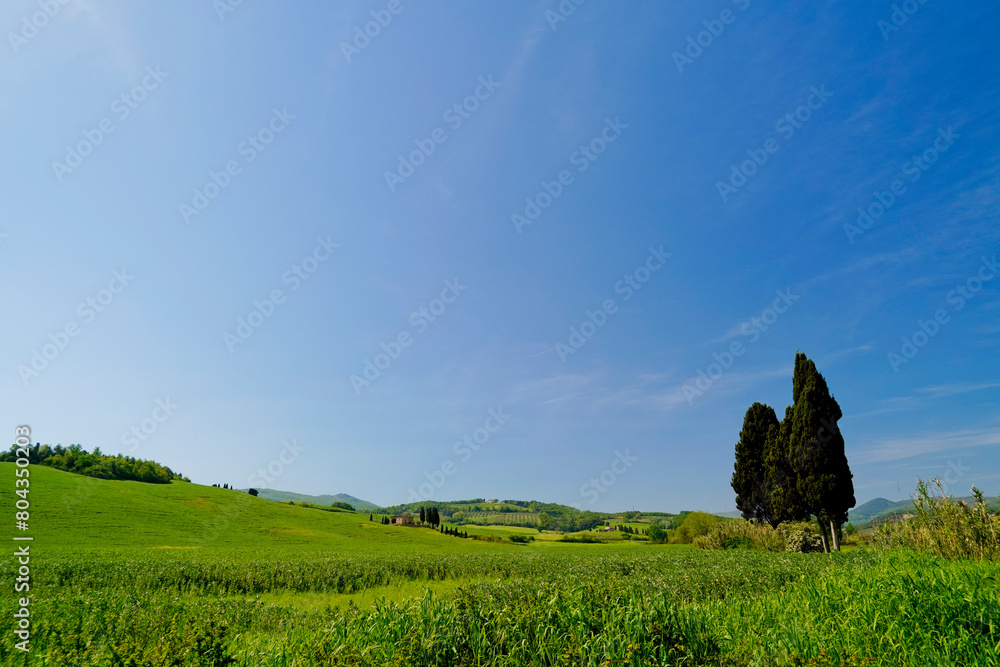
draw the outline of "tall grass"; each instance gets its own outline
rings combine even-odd
[[[29,656],[13,649],[10,642],[0,643],[0,665],[80,665],[282,667],[330,666],[511,667],[703,666],[754,667],[785,665],[897,667],[931,665],[1000,667],[1000,590],[997,564],[944,560],[924,553],[860,551],[824,557],[743,550],[706,552],[682,548],[642,547],[627,551],[604,547],[559,554],[502,553],[471,562],[445,555],[373,559],[366,575],[353,559],[295,557],[225,553],[195,558],[196,572],[212,572],[228,584],[211,587],[190,584],[190,573],[180,572],[176,557],[135,553],[67,556],[51,560],[59,575],[39,568],[37,599],[32,608],[33,650]],[[351,603],[299,609],[290,602],[274,605],[256,592],[298,590],[346,590],[411,579],[429,586],[421,596],[359,608]],[[0,596],[0,634],[12,637],[13,600]],[[457,578],[460,584],[441,596],[436,580]],[[481,579],[460,583],[471,574]]]
[[[913,516],[893,521],[884,522],[876,527],[872,535],[872,543],[887,548],[905,548],[929,552],[946,558],[971,559],[982,561],[1000,561],[1000,516],[991,513],[981,491],[973,486],[974,501],[970,504],[945,495],[941,482],[938,478],[933,486],[919,479],[914,501]]]
[[[746,548],[777,552],[786,551],[786,538],[781,532],[767,525],[756,524],[740,519],[719,521],[711,527],[706,535],[696,537],[693,542],[693,546],[700,549],[723,549]]]

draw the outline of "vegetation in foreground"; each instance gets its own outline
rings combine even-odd
[[[261,667],[303,665],[525,665],[643,665],[968,665],[997,666],[1000,637],[1000,594],[996,565],[901,552],[860,551],[840,554],[776,554],[741,550],[706,552],[683,547],[581,546],[558,552],[511,548],[472,555],[389,554],[351,557],[276,548],[262,553],[227,549],[201,553],[143,549],[50,554],[36,572],[33,651],[25,656],[6,642],[0,647],[0,663],[7,665],[228,665]],[[0,633],[11,637],[13,601],[5,595],[0,612]],[[392,589],[415,582],[425,591],[415,597],[393,600]],[[387,592],[370,606],[357,606],[352,596],[368,589]]]
[[[880,546],[887,548],[905,548],[928,552],[947,558],[967,558],[1000,562],[1000,515],[993,514],[981,490],[972,487],[974,502],[970,504],[964,500],[951,498],[945,495],[941,481],[937,478],[933,486],[923,480],[919,481],[914,503],[913,516],[880,524],[873,531],[873,541]]]

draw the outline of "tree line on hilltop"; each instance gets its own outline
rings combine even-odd
[[[745,519],[774,527],[785,522],[807,521],[814,516],[819,526],[825,550],[838,550],[841,527],[848,519],[848,510],[856,505],[852,477],[846,456],[844,440],[837,423],[843,415],[840,406],[830,393],[826,382],[814,363],[802,353],[796,353],[793,379],[793,405],[786,407],[784,419],[779,422],[774,409],[756,401],[747,411],[737,445],[732,486],[737,495],[736,504]]]
[[[59,445],[54,446],[37,444],[28,447],[28,459],[30,465],[41,465],[69,472],[107,480],[124,480],[165,484],[175,480],[191,481],[167,467],[153,461],[140,459],[119,455],[104,455],[98,447],[90,454],[77,443],[66,447]],[[9,451],[0,453],[0,462],[16,462],[18,449],[15,444]]]

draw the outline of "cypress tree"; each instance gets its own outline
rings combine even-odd
[[[786,406],[785,417],[780,424],[772,424],[769,428],[764,447],[764,492],[767,511],[767,520],[772,527],[787,521],[799,521],[807,519],[809,515],[798,492],[797,472],[792,463],[790,435],[789,429],[793,418],[793,409]]]
[[[825,537],[828,529],[832,549],[839,550],[838,530],[847,520],[848,510],[856,504],[851,471],[846,457],[844,440],[837,423],[843,415],[840,406],[830,393],[826,381],[816,368],[815,363],[801,353],[797,353],[795,375],[793,379],[793,396],[795,403],[792,409],[792,418],[788,429],[792,465],[797,473],[797,492],[806,511],[816,517]]]
[[[736,493],[736,506],[741,512],[744,519],[763,523],[770,520],[765,481],[765,447],[771,427],[776,427],[780,424],[772,407],[756,402],[747,410],[739,440],[736,445],[734,471],[731,482],[733,488]]]
[[[419,518],[421,523],[424,523],[426,519],[425,510],[425,509],[422,505],[420,508]]]

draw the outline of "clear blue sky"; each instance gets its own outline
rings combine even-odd
[[[814,358],[846,414],[841,423],[859,500],[908,497],[917,477],[951,476],[953,492],[1000,491],[1000,302],[995,264],[1000,206],[998,42],[1000,11],[992,2],[907,4],[893,17],[893,2],[584,3],[562,17],[559,2],[259,2],[72,0],[63,4],[12,0],[0,9],[0,115],[4,128],[0,265],[3,321],[0,401],[12,442],[16,424],[31,424],[35,441],[96,447],[160,461],[200,482],[247,486],[259,468],[278,470],[271,487],[307,493],[349,493],[384,505],[404,501],[425,482],[437,499],[481,497],[540,499],[595,509],[730,510],[733,450],[746,408],[758,400],[782,412],[791,399],[791,367],[797,349]]]

